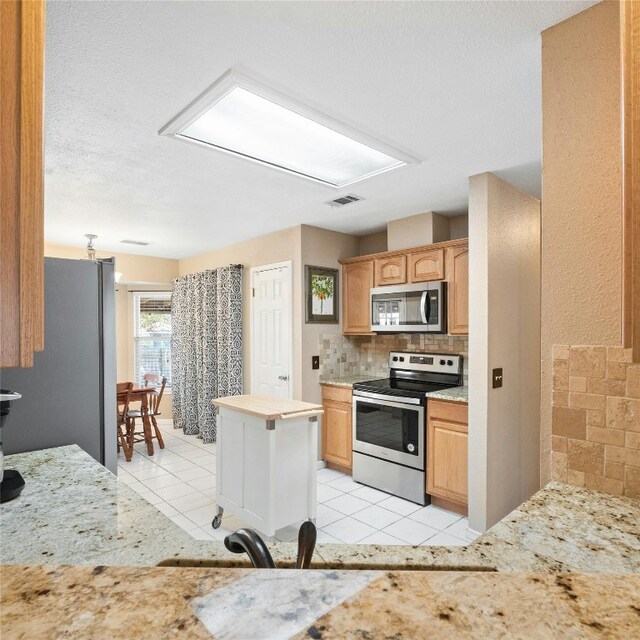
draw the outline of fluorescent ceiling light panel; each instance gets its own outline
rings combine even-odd
[[[305,106],[301,105],[242,75],[230,71],[162,129],[159,133],[198,143],[335,187],[341,187],[408,164],[418,162],[416,158],[369,137]]]

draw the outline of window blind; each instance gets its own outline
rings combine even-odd
[[[144,385],[144,374],[156,374],[167,378],[167,388],[170,388],[171,358],[171,295],[168,291],[156,293],[142,293],[134,295],[134,367],[136,384]]]

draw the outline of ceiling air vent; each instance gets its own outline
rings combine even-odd
[[[362,200],[364,198],[351,194],[350,195],[342,196],[335,199],[327,202],[331,207],[339,207]]]
[[[121,244],[125,244],[141,246],[147,246],[151,244],[150,242],[136,240],[127,239],[120,241]]]

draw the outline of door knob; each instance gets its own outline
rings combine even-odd
[[[286,375],[280,375],[282,376],[278,376],[278,379],[283,381],[287,381],[288,380],[288,376]]]

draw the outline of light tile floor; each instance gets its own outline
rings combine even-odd
[[[448,511],[431,506],[424,507],[355,482],[350,477],[336,471],[324,468],[318,471],[317,512],[318,542],[325,543],[465,546],[475,538],[467,528],[467,519]],[[195,436],[189,436],[173,428],[171,421],[161,421],[159,425],[165,441],[165,450],[156,448],[153,456],[147,456],[144,443],[138,443],[131,462],[126,462],[122,453],[119,454],[119,477],[133,489],[196,539],[205,540],[221,540],[232,531],[243,526],[243,522],[231,515],[224,515],[220,529],[212,529],[211,522],[216,512],[215,498],[216,476],[216,444],[204,444]],[[287,542],[296,540],[298,527],[290,526],[276,532],[276,539]]]

